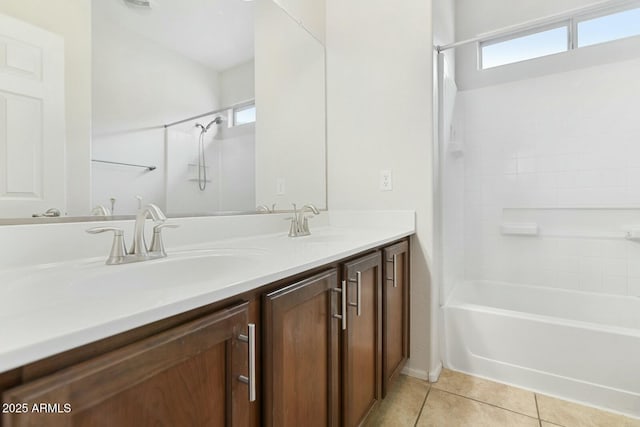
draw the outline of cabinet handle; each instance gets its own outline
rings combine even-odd
[[[356,291],[356,298],[357,300],[355,304],[351,303],[350,304],[351,306],[355,306],[356,308],[356,313],[358,317],[361,316],[362,296],[362,274],[359,270],[356,273],[356,280],[355,280],[357,288]]]
[[[249,360],[249,376],[239,375],[239,381],[248,385],[249,393],[249,401],[253,403],[256,399],[256,325],[251,323],[248,326],[248,336],[243,334],[238,337],[240,341],[248,343],[249,349],[248,362]]]
[[[332,288],[332,291],[341,294],[341,310],[342,310],[341,314],[332,314],[333,318],[340,319],[341,321],[342,330],[346,330],[347,328],[347,282],[343,280],[341,288]]]
[[[394,254],[393,257],[393,287],[396,288],[397,288],[397,254]]]
[[[359,270],[356,273],[356,280],[350,279],[348,281],[352,283],[355,282],[357,287],[356,292],[357,292],[356,297],[356,303],[349,302],[349,306],[356,307],[356,312],[358,317],[361,316],[361,301],[362,274]]]

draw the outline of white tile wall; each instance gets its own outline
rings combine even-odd
[[[640,78],[640,59],[636,59],[458,93],[455,132],[461,137],[464,148],[464,215],[460,217],[463,223],[465,278],[503,281],[614,294],[640,296],[640,244],[618,239],[599,237],[600,233],[618,235],[631,226],[640,227]],[[502,236],[499,227],[506,217],[511,222],[536,222],[541,224],[541,235],[537,237]]]

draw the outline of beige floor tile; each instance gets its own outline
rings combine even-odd
[[[516,388],[445,369],[443,370],[437,383],[431,385],[435,388],[464,396],[537,418],[537,412],[534,393],[524,390]]]
[[[418,417],[428,391],[430,386],[427,382],[414,378],[402,375],[397,378],[397,379],[385,398],[367,419],[366,426],[376,426],[413,427]]]
[[[561,425],[565,427],[640,427],[640,420],[636,420],[573,403],[538,394],[537,397],[538,405],[541,420],[550,422]]]
[[[549,423],[544,421],[541,421],[541,427],[563,427],[556,424]]]
[[[530,417],[503,409],[432,388],[428,396],[417,426],[422,427],[527,427],[539,427],[539,419]]]

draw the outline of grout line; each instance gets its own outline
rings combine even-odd
[[[537,398],[537,393],[534,393],[534,397],[535,401],[537,414],[538,416],[539,426],[542,427],[542,422],[540,417],[540,413]]]
[[[426,394],[419,412],[415,422],[414,425],[414,427],[416,427],[421,417],[423,411],[426,404],[426,401],[433,387],[430,385],[428,390]]]
[[[441,389],[436,389],[439,391],[443,392],[463,398],[500,409],[520,415],[525,416],[529,418],[535,419],[537,418],[530,415],[522,413],[506,408],[488,402],[482,401],[477,399],[462,395],[456,393]]]

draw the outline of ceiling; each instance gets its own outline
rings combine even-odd
[[[128,6],[124,0],[94,0],[92,4],[94,17],[109,19],[131,31],[218,71],[222,71],[248,61],[254,57],[254,2],[243,0],[151,0],[152,8],[147,9]]]

